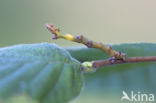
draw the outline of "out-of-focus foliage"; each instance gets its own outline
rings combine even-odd
[[[15,46],[3,48],[0,49],[0,100],[7,103],[17,103],[21,101],[24,101],[21,103],[35,103],[66,103],[78,96],[81,90],[83,83],[82,73],[81,72],[79,68],[80,68],[80,64],[78,61],[71,57],[69,53],[65,50],[55,45],[46,43],[42,43],[40,44],[23,44]]]
[[[60,48],[53,44],[41,43],[42,44],[37,44],[21,45],[10,47],[0,49],[0,94],[1,98],[0,102],[3,102],[7,99],[6,103],[38,103],[39,100],[42,103],[50,103],[48,102],[56,103],[66,103],[70,100],[78,95],[82,87],[83,78],[80,69],[80,63],[76,60],[83,61],[87,61],[103,59],[109,58],[104,52],[97,49],[79,48],[72,48],[68,49],[69,53],[65,50]],[[155,62],[150,62],[146,63],[142,63],[126,64],[118,65],[103,67],[99,68],[96,72],[92,73],[85,74],[85,85],[84,89],[78,98],[74,103],[121,103],[122,91],[126,91],[129,95],[131,91],[143,93],[149,93],[156,94],[156,83],[155,79],[156,69],[155,70],[156,64]],[[135,56],[151,56],[156,55],[156,44],[141,43],[139,44],[128,44],[114,45],[112,46],[115,50],[127,53],[128,57]],[[12,97],[8,99],[7,97]]]
[[[99,68],[96,72],[88,74],[85,74],[85,86],[84,90],[80,96],[74,103],[121,103],[122,91],[124,91],[130,95],[130,92],[133,91],[137,94],[138,92],[145,93],[151,93],[155,95],[156,95],[156,63],[154,62],[151,62],[147,63],[143,63],[125,64],[110,66]],[[112,46],[115,50],[127,53],[128,57],[137,56],[152,56],[156,55],[156,44],[144,43],[141,43],[137,44],[130,44],[112,45]],[[82,48],[78,49],[74,48],[76,49],[69,49],[69,53],[70,52],[72,56],[81,61],[87,61],[101,59],[105,59],[109,57],[103,52],[99,50],[95,49]]]

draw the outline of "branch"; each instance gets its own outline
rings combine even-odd
[[[109,60],[98,60],[90,62],[83,62],[81,65],[81,70],[85,72],[92,72],[99,68],[100,67],[112,65],[119,64],[130,63],[145,62],[151,62],[156,61],[156,56],[148,56],[144,57],[133,57],[125,58],[125,60],[120,60],[122,59],[118,60],[117,59],[113,62]]]
[[[118,52],[114,50],[113,50],[111,46],[105,45],[104,44],[89,40],[85,37],[83,35],[75,36],[74,36],[70,34],[63,35],[59,32],[61,31],[55,27],[51,24],[47,24],[46,26],[49,31],[53,34],[54,34],[54,35],[53,39],[57,39],[61,38],[71,41],[83,44],[87,46],[89,48],[97,48],[104,51],[104,52],[108,54],[111,58],[107,60],[100,60],[88,62],[85,62],[81,63],[81,70],[84,72],[90,72],[94,71],[98,68],[104,66],[112,65],[117,64],[130,63],[145,62],[149,62],[156,61],[156,56],[137,57],[132,57],[126,58],[126,54],[124,53]]]
[[[49,31],[53,34],[54,34],[54,35],[53,39],[57,39],[61,38],[71,41],[83,44],[87,46],[89,48],[97,48],[104,51],[106,53],[113,59],[111,60],[118,59],[124,60],[126,58],[126,54],[124,53],[118,52],[112,49],[112,47],[104,44],[103,43],[99,43],[94,41],[89,40],[85,37],[83,35],[75,36],[69,34],[63,35],[59,32],[61,31],[55,27],[51,24],[47,24],[46,26]]]
[[[109,60],[99,60],[91,62],[93,63],[93,67],[95,68],[99,68],[99,67],[111,65],[118,64],[131,63],[144,62],[149,62],[156,61],[156,56],[148,56],[144,57],[131,57],[127,58],[124,60],[115,60],[113,63]]]

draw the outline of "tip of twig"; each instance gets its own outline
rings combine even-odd
[[[54,38],[53,36],[52,39],[58,39],[59,34],[60,30],[57,28],[53,26],[55,25],[48,23],[50,24],[47,24],[45,25],[48,30],[53,34],[54,34]]]
[[[49,23],[45,25],[48,30],[51,31],[52,31],[53,24],[51,24]]]

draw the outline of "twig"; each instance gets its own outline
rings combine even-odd
[[[156,56],[148,56],[144,57],[131,57],[127,58],[124,60],[115,60],[113,63],[109,60],[102,60],[92,61],[93,65],[94,68],[98,68],[104,66],[112,65],[117,64],[130,63],[144,62],[149,62],[156,61]]]
[[[111,46],[105,45],[103,43],[99,43],[94,41],[89,40],[85,37],[83,35],[75,36],[74,36],[70,34],[63,35],[59,32],[61,31],[55,27],[51,24],[47,24],[46,26],[49,31],[51,31],[52,35],[53,33],[54,35],[53,39],[57,39],[61,38],[75,42],[77,42],[85,45],[89,48],[97,48],[102,50],[108,54],[112,59],[112,60],[117,59],[119,59],[124,60],[126,56],[126,54],[124,53],[118,52],[114,50],[113,50]]]
[[[117,59],[113,62],[109,60],[101,60],[91,61],[83,62],[81,65],[81,70],[84,72],[92,72],[97,71],[95,70],[101,67],[113,65],[118,64],[130,63],[145,62],[151,62],[156,61],[156,56],[147,56],[145,57],[133,57],[125,58],[125,60],[120,60],[122,59],[117,60]]]
[[[52,35],[53,33],[54,35],[53,39],[57,39],[61,38],[71,41],[80,43],[85,45],[89,48],[97,48],[101,50],[102,50],[108,54],[111,58],[107,60],[101,60],[85,62],[81,63],[81,70],[84,72],[92,72],[96,70],[98,68],[104,66],[112,65],[117,64],[130,63],[145,62],[149,62],[156,61],[156,56],[137,57],[132,57],[126,58],[126,54],[125,53],[121,53],[114,50],[113,50],[111,46],[108,46],[101,43],[98,43],[94,41],[89,40],[82,35],[78,36],[74,36],[70,34],[63,35],[59,32],[61,31],[55,27],[51,24],[47,24],[46,26],[49,31],[51,31]]]

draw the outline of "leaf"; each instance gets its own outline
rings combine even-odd
[[[85,87],[79,98],[73,103],[121,103],[122,91],[125,91],[129,96],[132,90],[133,92],[137,94],[139,92],[143,94],[152,94],[156,95],[156,62],[149,62],[147,63],[143,63],[125,64],[109,66],[104,67],[100,68],[95,72],[93,73],[85,74]],[[128,44],[112,45],[113,49],[126,53],[127,53],[128,57],[137,56],[156,56],[156,44],[148,43],[135,43],[133,44]],[[108,56],[103,52],[97,49],[85,48],[81,48],[77,49],[75,48],[71,48],[73,49],[68,49],[72,56],[81,61],[86,61],[104,59],[108,58]]]
[[[24,95],[31,99],[35,101],[37,101],[37,103],[66,103],[74,98],[79,95],[80,92],[83,84],[83,78],[82,74],[80,70],[80,64],[78,61],[71,57],[69,53],[65,50],[53,44],[43,43],[39,44],[23,44],[15,46],[3,48],[0,49],[0,98],[4,100],[8,100],[13,97],[17,97],[20,95]]]
[[[132,43],[130,44],[125,44],[115,45],[111,45],[113,49],[116,49],[114,50],[119,51],[127,54],[128,57],[137,56],[155,56],[156,54],[156,44],[148,43]],[[101,50],[93,48],[86,48],[78,47],[74,47],[72,48],[68,48],[66,49],[70,52],[71,56],[75,58],[80,61],[88,61],[97,60],[104,59],[108,59],[109,57],[106,53]]]

